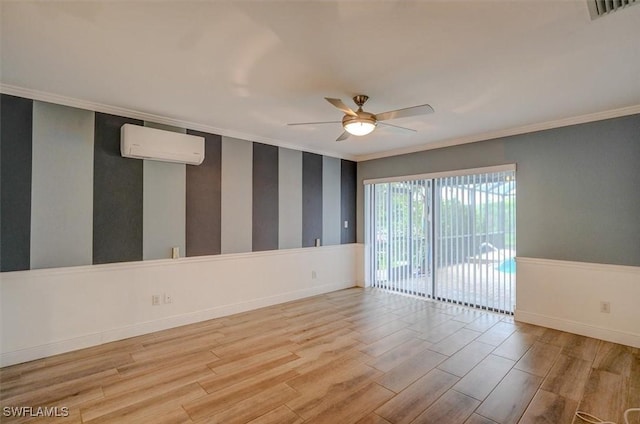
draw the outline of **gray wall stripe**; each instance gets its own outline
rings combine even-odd
[[[1,94],[0,99],[0,268],[1,272],[10,271],[27,270],[30,266],[30,240],[32,149],[32,100]]]
[[[315,246],[315,239],[322,239],[323,233],[323,217],[322,196],[323,192],[322,187],[322,178],[323,174],[322,169],[323,161],[321,155],[305,152],[303,152],[303,231],[302,246],[305,247]]]
[[[345,160],[341,160],[341,244],[356,243],[356,200],[357,166],[356,162]],[[343,225],[347,222],[347,228]]]
[[[193,256],[221,254],[221,136],[187,129],[188,134],[205,137],[205,158],[202,164],[198,166],[186,166],[186,256]]]
[[[123,158],[120,153],[120,129],[123,124],[128,123],[141,126],[143,121],[101,113],[95,113],[94,152],[93,227],[93,264],[134,261],[142,260],[143,206],[143,160]]]
[[[185,209],[186,187],[186,165],[148,160],[143,160],[143,259],[166,259],[171,257],[173,247],[178,247],[180,256],[185,256],[185,240],[186,214]],[[172,132],[185,133],[185,129],[147,122],[143,122],[145,126]]]
[[[279,223],[278,214],[279,199],[278,194],[278,147],[254,142],[253,146],[252,199],[252,251],[274,250],[278,248],[278,227]]]
[[[336,245],[341,243],[341,232],[340,228],[341,214],[341,166],[340,159],[326,156],[323,156],[322,174],[323,172],[322,186],[323,228],[322,245]]]
[[[41,268],[87,265],[92,264],[93,194],[94,112],[36,101],[33,107],[33,155],[31,229],[31,269]]]
[[[222,158],[221,185],[221,253],[229,253],[251,252],[252,248],[252,142],[222,136],[221,154]]]
[[[279,148],[279,217],[279,249],[298,248],[302,247],[302,152],[284,148]]]

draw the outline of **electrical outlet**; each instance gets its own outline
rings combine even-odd
[[[600,303],[600,312],[603,313],[610,313],[610,302],[602,301]]]
[[[171,304],[172,302],[172,296],[170,294],[166,294],[165,292],[164,297],[164,303],[167,304]]]
[[[156,306],[160,305],[160,295],[152,295],[152,306]]]
[[[317,274],[315,270],[313,270],[311,274],[312,279],[316,279],[317,278]]]

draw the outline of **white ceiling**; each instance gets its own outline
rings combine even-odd
[[[1,81],[5,92],[19,88],[34,93],[45,93],[162,116],[213,130],[222,134],[352,158],[376,157],[387,151],[476,139],[510,129],[640,105],[640,7],[634,6],[592,21],[585,0],[571,1],[329,1],[89,2],[1,2]],[[342,114],[322,99],[326,96],[340,98],[352,106],[351,96],[361,93],[371,97],[364,109],[375,113],[429,102],[436,114],[395,120],[391,123],[419,130],[408,136],[383,127],[366,137],[352,137],[343,143],[333,141],[341,132],[340,124],[288,127],[287,122],[339,120]]]

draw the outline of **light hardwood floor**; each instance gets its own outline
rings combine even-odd
[[[573,415],[578,408],[621,424],[624,408],[640,405],[640,350],[515,321],[505,316],[375,290],[355,288],[159,332],[0,369],[0,406],[54,406],[70,408],[68,418],[33,419],[0,417],[1,422],[104,423],[320,423],[341,424],[466,423],[470,424],[511,423],[581,423]]]

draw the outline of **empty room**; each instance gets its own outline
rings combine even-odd
[[[0,0],[0,423],[449,424],[640,424],[640,4],[639,0],[355,1],[72,1]]]

